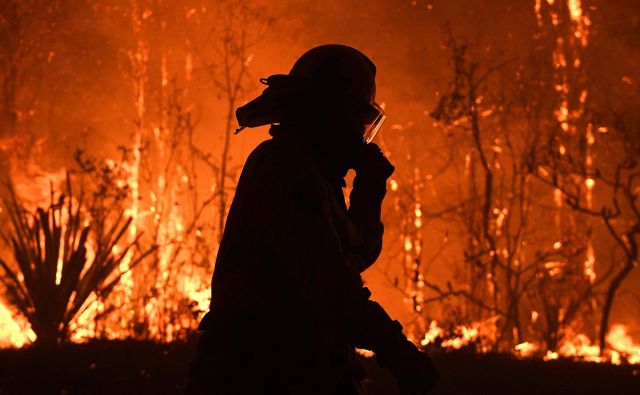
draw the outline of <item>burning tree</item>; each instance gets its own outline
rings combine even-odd
[[[536,2],[535,9],[539,30],[533,38],[530,55],[484,67],[471,56],[472,50],[449,35],[447,46],[452,54],[453,79],[431,115],[442,132],[442,168],[428,173],[429,178],[419,176],[405,180],[406,189],[392,182],[391,189],[402,192],[404,209],[408,216],[402,223],[405,230],[405,291],[416,319],[425,326],[424,315],[434,313],[426,305],[439,301],[455,322],[471,323],[476,338],[479,328],[496,324],[495,333],[488,340],[488,348],[523,349],[525,339],[544,344],[545,350],[563,350],[568,355],[567,344],[576,341],[585,343],[576,347],[591,348],[576,331],[585,331],[593,336],[598,308],[597,298],[602,288],[606,287],[599,337],[602,346],[607,335],[607,322],[613,298],[622,281],[637,263],[637,240],[627,241],[637,236],[637,146],[636,119],[618,110],[603,117],[601,109],[589,111],[600,114],[597,120],[586,118],[589,93],[583,58],[588,43],[590,20],[579,2]],[[441,249],[457,247],[463,251],[462,263],[454,272],[455,286],[450,280],[441,285],[426,276],[423,254],[423,219],[429,221],[431,232],[438,226],[442,242],[433,250],[440,261],[450,259]],[[623,253],[625,262],[613,273],[615,265],[597,264],[593,238],[599,235],[594,227],[593,216],[600,216]],[[614,197],[610,206],[599,210],[593,208],[598,195],[593,186],[602,184],[612,188]],[[597,146],[595,129],[617,131],[616,143]],[[420,193],[435,175],[442,184],[427,200]],[[440,329],[432,323],[423,342],[429,343]],[[610,156],[604,154],[605,147],[617,153]],[[598,243],[598,250],[606,249],[606,243]]]
[[[435,250],[424,250],[425,226],[431,219],[440,215],[423,206],[426,187],[433,196],[437,194],[432,182],[440,176],[442,171],[447,168],[450,161],[450,152],[444,147],[424,138],[425,130],[413,122],[405,124],[396,124],[391,126],[392,132],[396,134],[397,139],[390,139],[381,134],[377,139],[386,156],[392,161],[401,160],[404,165],[398,167],[389,182],[389,196],[387,200],[391,206],[385,218],[385,264],[374,266],[388,281],[391,285],[403,295],[406,308],[411,313],[405,331],[415,339],[421,338],[428,329],[428,323],[425,318],[425,306],[431,301],[426,298],[424,290],[429,271],[438,260],[444,258],[443,254],[448,246],[448,233],[444,231],[443,243]],[[425,162],[436,163],[435,168],[419,166]],[[399,270],[395,266],[398,262],[402,263]],[[402,153],[396,157],[393,153]],[[410,140],[411,136],[418,137]]]
[[[195,320],[207,307],[209,278],[211,274],[211,264],[217,246],[214,236],[217,230],[212,221],[215,214],[214,206],[216,195],[210,190],[201,191],[201,170],[210,170],[206,155],[196,144],[192,114],[185,104],[184,90],[179,88],[175,79],[166,86],[164,99],[161,105],[161,121],[153,129],[153,134],[147,134],[142,141],[144,148],[141,155],[141,198],[139,225],[150,232],[152,242],[157,248],[145,266],[136,291],[143,302],[142,306],[147,315],[138,335],[158,339],[169,339],[182,336],[195,325]]]
[[[111,302],[114,308],[121,309],[120,318],[112,317],[111,325],[119,328],[123,335],[166,341],[184,337],[197,325],[197,319],[209,305],[209,286],[212,264],[228,208],[228,199],[238,173],[230,165],[230,148],[235,107],[247,89],[248,68],[252,57],[248,52],[251,46],[264,31],[252,29],[255,20],[261,21],[260,10],[247,2],[222,2],[211,8],[195,1],[180,20],[174,17],[175,5],[138,0],[132,2],[130,16],[134,39],[125,59],[126,76],[133,83],[134,105],[134,127],[131,134],[131,144],[121,147],[125,155],[122,165],[126,174],[118,181],[129,186],[125,202],[133,220],[127,238],[135,238],[139,229],[145,229],[147,236],[139,241],[156,247],[145,263],[133,270],[116,290]],[[196,138],[197,110],[190,101],[189,92],[194,76],[201,72],[212,84],[214,93],[226,103],[220,156],[210,154]],[[167,55],[171,51],[162,45],[154,46],[148,38],[154,35],[164,36],[174,23],[186,23],[186,27],[201,28],[207,21],[211,23],[204,50],[195,49],[203,64],[203,69],[194,69],[194,36],[185,36],[184,67],[175,71],[171,69]],[[147,104],[156,100],[156,108]],[[211,175],[212,183],[203,174]],[[125,306],[136,305],[133,310]]]
[[[597,291],[591,295],[594,308],[601,307],[598,333],[600,355],[605,351],[609,326],[609,318],[614,299],[622,283],[638,263],[637,239],[640,229],[638,218],[638,162],[640,158],[638,126],[638,118],[634,108],[628,104],[638,100],[638,93],[634,92],[628,76],[621,76],[611,70],[596,69],[597,62],[588,62],[587,51],[591,34],[591,19],[579,2],[570,2],[554,4],[537,3],[536,13],[541,31],[539,39],[553,50],[541,54],[543,59],[551,59],[552,71],[546,74],[553,83],[557,94],[548,101],[555,104],[554,119],[546,124],[536,177],[553,188],[556,210],[571,211],[570,217],[580,216],[588,232],[585,259],[581,270]],[[610,262],[597,262],[596,257],[611,248]],[[594,246],[593,237],[599,237],[599,243]],[[611,236],[612,243],[606,240],[606,232]],[[603,294],[601,302],[595,298]]]
[[[482,68],[481,64],[470,60],[467,46],[458,42],[450,35],[448,46],[452,54],[453,79],[447,92],[441,95],[439,104],[431,115],[441,128],[449,145],[450,159],[441,175],[447,179],[447,198],[422,211],[432,224],[438,222],[445,224],[446,232],[458,236],[456,246],[463,250],[462,265],[453,273],[460,285],[455,286],[449,281],[443,286],[420,274],[413,277],[421,289],[423,303],[457,300],[463,305],[450,304],[457,322],[483,322],[487,325],[496,325],[494,336],[485,346],[509,350],[527,338],[541,338],[549,349],[555,349],[564,330],[575,322],[580,313],[584,313],[593,294],[593,285],[583,269],[588,243],[588,232],[582,232],[580,215],[564,212],[573,225],[554,232],[547,224],[553,224],[555,214],[545,202],[553,190],[536,180],[535,176],[544,134],[539,132],[546,120],[543,110],[530,101],[530,88],[544,95],[545,89],[534,86],[523,71],[522,62],[516,59],[499,62],[496,66]]]
[[[557,188],[568,207],[577,212],[599,219],[615,243],[608,272],[603,278],[611,277],[604,292],[598,338],[601,354],[607,347],[606,338],[609,328],[609,318],[615,297],[623,282],[638,264],[640,258],[638,244],[640,236],[640,120],[635,110],[628,108],[628,104],[637,101],[637,92],[617,92],[618,99],[613,103],[593,103],[594,108],[589,109],[591,121],[587,125],[586,135],[560,134],[549,140],[547,147],[547,170],[543,170],[542,179]],[[600,159],[596,163],[592,158],[596,156]]]

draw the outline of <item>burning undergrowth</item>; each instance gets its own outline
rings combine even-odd
[[[594,362],[602,363],[607,362],[617,365],[624,364],[631,365],[640,363],[640,344],[636,344],[628,332],[628,328],[623,325],[614,325],[607,336],[608,350],[602,354],[599,347],[586,335],[567,330],[560,340],[557,351],[548,350],[543,343],[535,342],[522,342],[513,347],[512,353],[521,358],[540,358],[546,360],[569,359],[577,361]],[[464,349],[477,353],[485,353],[494,348],[496,338],[495,334],[497,329],[493,323],[487,324],[486,322],[476,323],[466,326],[457,326],[447,330],[440,327],[436,321],[431,321],[429,329],[419,344],[427,349],[433,347],[443,350],[459,350]]]

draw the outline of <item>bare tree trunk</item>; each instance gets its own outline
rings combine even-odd
[[[600,354],[602,355],[606,347],[606,335],[608,331],[610,312],[616,295],[619,288],[622,283],[634,268],[634,261],[633,257],[629,256],[624,266],[616,275],[612,280],[608,287],[603,307],[599,335],[599,340]]]

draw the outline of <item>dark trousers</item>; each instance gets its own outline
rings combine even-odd
[[[199,340],[195,356],[190,366],[185,395],[269,395],[273,394],[284,395],[361,395],[367,393],[363,385],[350,374],[349,369],[334,369],[330,372],[303,372],[283,359],[283,353],[266,352],[261,347],[234,349],[227,343],[208,332],[203,332]],[[335,372],[343,372],[337,376]]]

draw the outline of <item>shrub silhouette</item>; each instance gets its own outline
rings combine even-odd
[[[121,211],[111,224],[101,223],[102,232],[92,232],[92,226],[85,218],[82,208],[83,198],[82,193],[75,204],[73,198],[62,195],[54,202],[52,192],[52,202],[47,209],[39,208],[34,212],[27,211],[19,201],[13,188],[10,184],[8,197],[3,199],[4,208],[9,217],[12,234],[0,233],[3,240],[10,248],[12,260],[0,259],[0,266],[4,272],[0,279],[6,289],[6,301],[16,307],[28,320],[37,337],[35,346],[52,348],[69,339],[69,323],[81,310],[91,293],[95,293],[98,298],[104,298],[111,292],[124,273],[119,271],[119,266],[137,242],[140,235],[115,251],[115,247],[121,240],[132,222],[132,218],[126,218]],[[87,244],[91,235],[95,236],[95,254],[89,261],[87,257]],[[152,251],[140,253],[129,264],[130,270]],[[71,184],[67,177],[67,194],[71,196]]]

